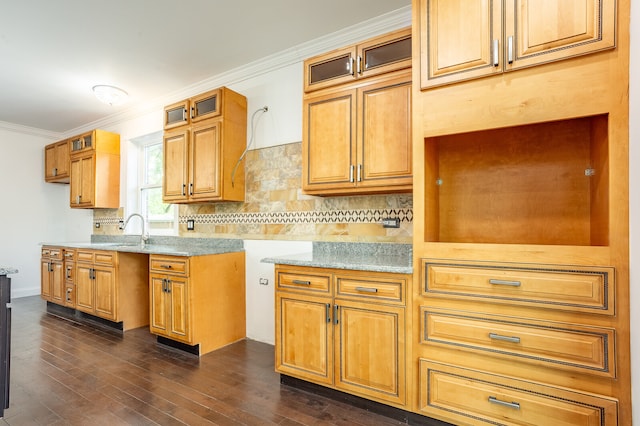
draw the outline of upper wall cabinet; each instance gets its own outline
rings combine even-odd
[[[421,88],[425,89],[464,80],[482,77],[569,58],[615,47],[616,0],[546,0],[542,1],[520,0],[493,1],[488,0],[420,0],[420,30]]]
[[[335,50],[309,59],[304,62],[304,91],[308,92],[339,84],[353,81],[360,78],[372,76],[392,71],[411,67],[411,29],[407,28],[365,41],[359,44]]]
[[[243,201],[245,193],[245,179],[243,162],[236,166],[246,146],[247,102],[245,97],[227,88],[223,87],[165,107],[165,129],[163,147],[164,155],[163,200],[168,203],[182,203],[224,201]]]
[[[69,183],[70,153],[69,140],[65,140],[50,144],[45,147],[45,182],[64,183]]]
[[[70,157],[70,207],[75,208],[119,208],[120,170],[120,135],[102,130],[94,130],[70,139],[71,152]]]

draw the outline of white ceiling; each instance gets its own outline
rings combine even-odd
[[[410,0],[88,0],[0,0],[0,122],[58,133],[63,133],[153,100],[228,71],[387,13],[410,6]],[[115,85],[129,92],[130,99],[127,104],[117,107],[100,104],[90,89],[97,84]]]

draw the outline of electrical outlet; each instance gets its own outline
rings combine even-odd
[[[100,224],[99,222],[95,222],[95,227],[96,229],[100,228]]]
[[[386,218],[382,219],[382,222],[383,228],[399,228],[400,226],[400,219],[397,217],[393,218]]]
[[[119,230],[123,230],[124,228],[124,221],[122,220],[121,219],[118,223],[118,228]]]
[[[262,285],[266,285],[264,286],[268,285],[268,281],[270,281],[266,278],[259,278],[259,284]]]
[[[187,230],[192,231],[193,231],[195,226],[194,221],[193,219],[189,219],[188,221],[187,219]]]

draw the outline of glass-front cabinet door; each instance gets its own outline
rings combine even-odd
[[[356,54],[355,47],[349,47],[330,52],[310,59],[305,62],[304,72],[305,92],[319,89],[351,81],[355,79],[355,63]]]
[[[94,132],[92,131],[75,137],[71,139],[71,153],[94,149]]]
[[[185,99],[184,101],[178,102],[165,107],[164,110],[164,129],[169,129],[186,124],[188,124],[188,113],[189,101]]]
[[[217,116],[221,114],[220,104],[221,105],[221,90],[214,90],[200,95],[191,99],[190,116],[191,121],[195,122]]]
[[[370,76],[392,71],[411,67],[412,52],[411,37],[411,32],[409,28],[380,37],[358,46],[358,61],[356,65],[356,71],[359,76]]]

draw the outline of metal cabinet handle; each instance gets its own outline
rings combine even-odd
[[[362,164],[360,164],[358,165],[357,174],[357,181],[360,182],[362,181]]]
[[[514,343],[520,343],[521,339],[519,337],[513,336],[505,336],[494,333],[489,333],[489,338],[493,340],[497,340],[509,342]]]
[[[53,167],[52,174],[53,176],[57,176],[58,172],[58,168],[56,166],[54,169]]]
[[[189,186],[189,195],[193,195],[193,183],[190,183]]]
[[[170,279],[166,279],[166,291],[167,293],[171,293],[171,281]]]
[[[186,121],[184,122],[188,121],[187,114],[187,109],[183,109],[183,121]]]
[[[186,184],[183,184],[182,187],[182,196],[185,196],[186,194]]]
[[[356,291],[371,293],[377,293],[378,291],[378,289],[377,288],[361,287],[355,287]]]
[[[493,55],[493,66],[498,68],[499,64],[499,40],[494,38],[493,43],[492,51]]]
[[[172,269],[172,265],[163,264],[159,266],[162,268],[167,269]]]
[[[349,180],[352,184],[354,181],[354,165],[351,165],[350,168],[350,175]]]
[[[302,285],[311,285],[311,283],[310,281],[306,281],[294,279],[292,282],[293,284]]]
[[[195,108],[193,107],[191,107],[191,119],[193,120],[195,117]]]
[[[491,279],[490,278],[489,283],[495,285],[512,286],[517,287],[521,286],[521,282],[519,281],[500,280],[498,279]]]
[[[336,305],[334,307],[334,324],[336,324],[336,326],[339,322],[339,307],[340,306]]]
[[[353,76],[354,74],[354,58],[350,57],[350,59],[348,65],[348,73]]]
[[[328,302],[326,305],[326,321],[327,323],[331,323],[331,306]]]
[[[357,58],[357,73],[360,75],[362,75],[363,71],[362,64],[362,58],[363,57],[359,56]]]
[[[513,40],[513,36],[509,36],[507,40],[507,50],[508,54],[507,59],[509,64],[512,64],[514,60]]]
[[[496,397],[490,396],[488,399],[489,402],[495,404],[512,408],[519,410],[520,408],[520,404],[516,402],[508,402],[497,399]]]

